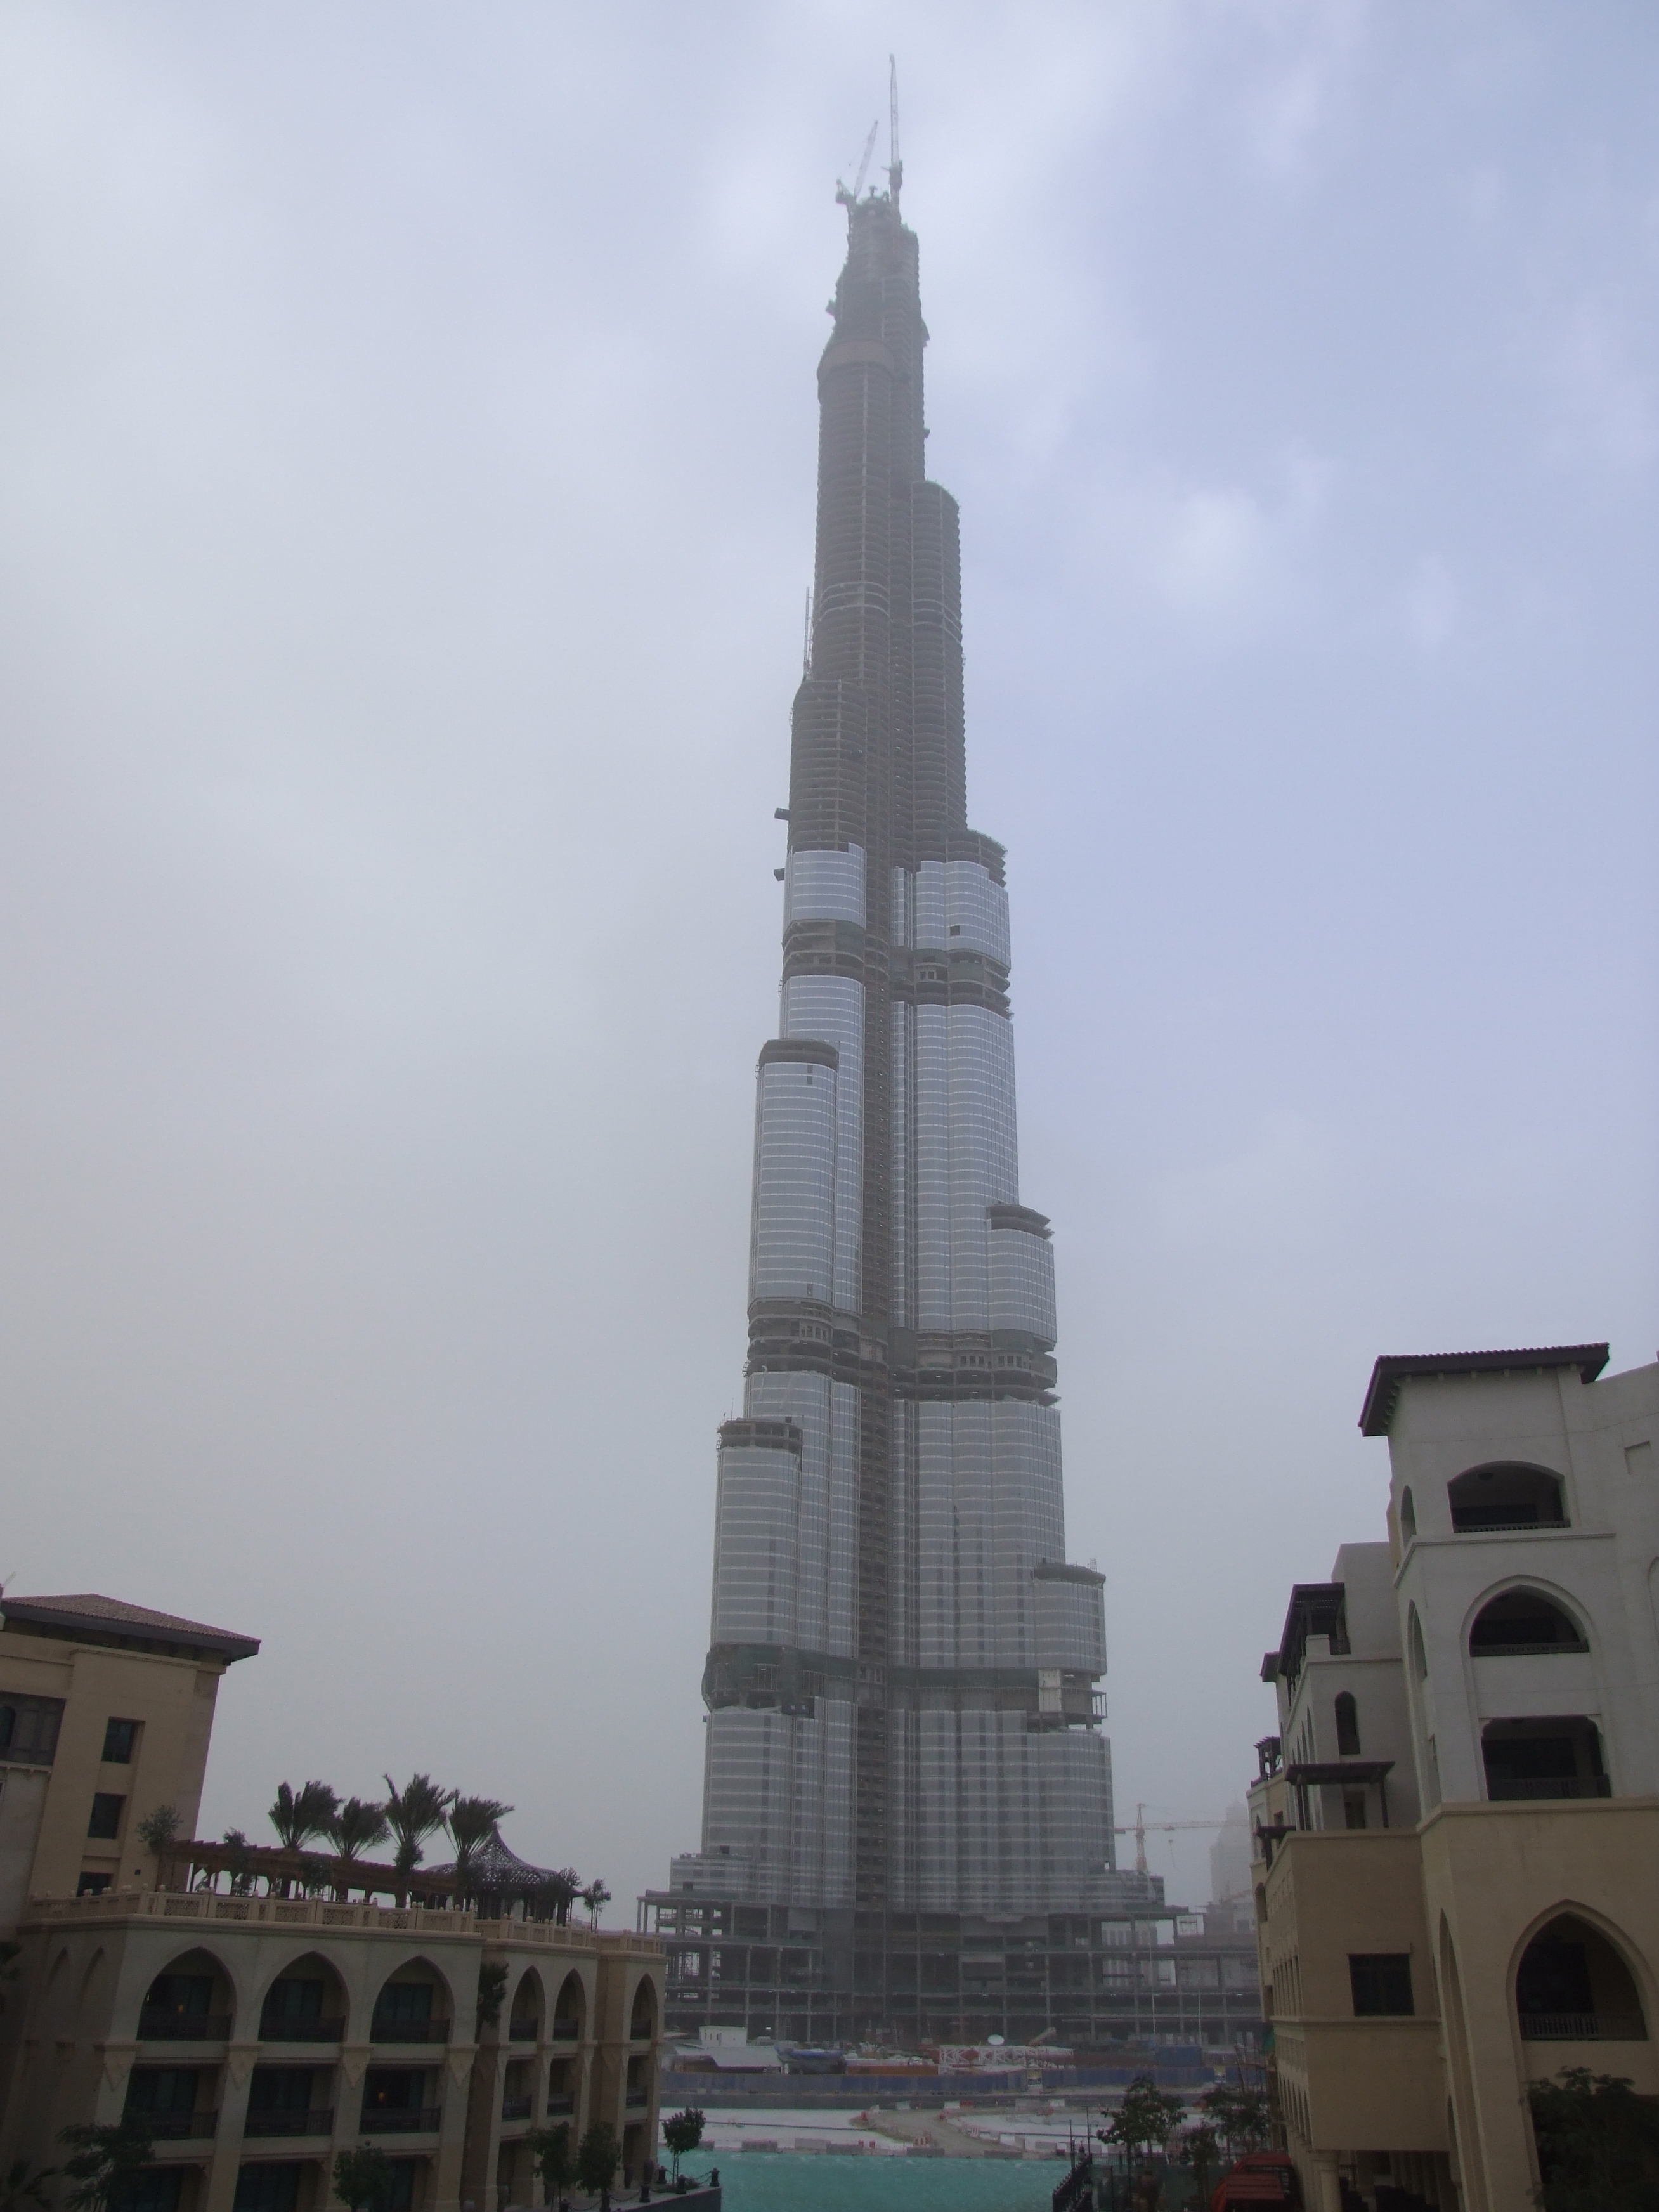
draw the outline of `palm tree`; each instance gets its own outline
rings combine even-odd
[[[512,1806],[483,1796],[454,1796],[447,1814],[447,1825],[455,1848],[454,1893],[457,1902],[464,1901],[470,1891],[477,1860],[483,1846],[493,1838],[499,1821],[514,1809]]]
[[[438,1787],[428,1774],[416,1773],[401,1791],[388,1775],[385,1776],[389,1793],[385,1809],[390,1830],[398,1841],[393,1863],[398,1876],[406,1877],[422,1859],[424,1840],[444,1825],[445,1816],[458,1793]],[[408,1903],[406,1881],[398,1890],[397,1901],[400,1909]]]
[[[327,1835],[338,1809],[338,1797],[333,1788],[314,1778],[305,1782],[296,1793],[286,1781],[279,1784],[276,1800],[267,1814],[284,1848],[298,1851],[314,1838]],[[282,1894],[289,1895],[291,1884],[284,1878]]]
[[[26,2157],[13,2160],[0,2180],[0,2212],[47,2212],[51,2197],[50,2184],[57,2173],[56,2168],[32,2167]]]
[[[364,1852],[387,1841],[391,1832],[386,1808],[380,1801],[365,1801],[352,1796],[339,1807],[326,1832],[339,1858],[349,1865]],[[343,1900],[349,1893],[349,1880],[337,1885],[338,1897]]]
[[[592,1924],[597,1929],[603,1905],[611,1901],[612,1894],[601,1879],[597,1878],[580,1893],[581,1901],[589,1910]]]

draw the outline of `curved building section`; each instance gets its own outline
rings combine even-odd
[[[1113,1862],[1109,1754],[1100,1728],[1105,1655],[1101,1576],[1066,1560],[1051,1228],[1019,1194],[1008,904],[1002,847],[967,825],[958,515],[955,500],[924,476],[923,351],[916,243],[890,194],[848,202],[848,246],[819,373],[817,544],[809,664],[793,705],[779,1033],[759,1054],[744,1413],[720,1432],[702,1851],[679,1864],[716,1868],[729,1893],[769,1905],[1018,1913],[1090,1909]]]

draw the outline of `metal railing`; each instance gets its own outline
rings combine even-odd
[[[260,2023],[260,2041],[272,2043],[337,2043],[343,2039],[346,2023],[343,2017],[288,2017],[267,2014]]]
[[[1492,1801],[1543,1801],[1601,1798],[1612,1796],[1610,1779],[1605,1776],[1585,1777],[1495,1778],[1487,1775],[1487,1797]]]
[[[649,2102],[649,2088],[645,2087],[629,2087],[626,2092],[625,2100],[626,2108],[630,2110],[644,2108]]]
[[[1468,1534],[1492,1534],[1564,1529],[1570,1524],[1561,1516],[1540,1518],[1536,1514],[1529,1517],[1480,1519],[1470,1517],[1470,1510],[1454,1508],[1452,1513],[1453,1533]]]
[[[1577,1638],[1545,1642],[1475,1642],[1472,1638],[1469,1648],[1473,1658],[1528,1656],[1584,1655],[1589,1651],[1589,1643]]]
[[[334,2109],[314,2107],[301,2111],[257,2111],[250,2109],[245,2120],[244,2135],[247,2137],[302,2136],[325,2136],[333,2133]]]
[[[526,2119],[531,2117],[532,2110],[532,2098],[526,2094],[503,2097],[501,2116],[503,2121]]]
[[[217,2112],[198,2112],[188,2113],[143,2112],[130,2107],[127,2117],[142,2118],[151,2136],[157,2141],[211,2138],[216,2133]]]
[[[1611,2041],[1646,2041],[1647,2029],[1640,2014],[1522,2012],[1519,2015],[1521,2034],[1523,2040],[1549,2042]]]
[[[538,2033],[538,2023],[533,2020],[527,2021],[516,2021],[511,2023],[509,2029],[509,2040],[514,2042],[535,2042]]]
[[[140,2012],[137,2033],[139,2040],[179,2040],[195,2042],[220,2042],[228,2039],[233,2025],[229,2016],[190,2014],[161,2009],[144,2009]]]
[[[554,2042],[575,2042],[580,2040],[581,2025],[580,2018],[556,2017],[552,2025],[551,2036]]]
[[[573,2116],[576,2106],[574,2093],[555,2092],[549,2094],[546,2105],[546,2113],[549,2118]]]
[[[441,2120],[441,2108],[378,2109],[365,2106],[362,2116],[362,2132],[367,2136],[396,2133],[438,2132]]]

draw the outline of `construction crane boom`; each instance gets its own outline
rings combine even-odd
[[[1146,1837],[1148,1832],[1172,1832],[1181,1830],[1217,1830],[1227,1825],[1225,1820],[1169,1821],[1147,1823],[1145,1820],[1146,1805],[1142,1803],[1137,1805],[1138,1821],[1132,1826],[1113,1827],[1113,1835],[1133,1835],[1136,1838],[1136,1871],[1145,1874],[1148,1871],[1146,1852]]]
[[[872,122],[851,196],[855,204],[861,195],[870,165],[878,130],[878,121]]]

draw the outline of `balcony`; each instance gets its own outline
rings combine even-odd
[[[648,2106],[650,2092],[647,2087],[629,2087],[624,2101],[628,2110],[643,2110]]]
[[[1571,1777],[1495,1778],[1488,1775],[1488,1798],[1493,1802],[1570,1800],[1611,1797],[1612,1794],[1610,1778],[1604,1775]]]
[[[1477,1659],[1585,1654],[1589,1650],[1589,1644],[1582,1639],[1561,1638],[1554,1640],[1505,1642],[1481,1640],[1471,1642],[1471,1656]]]
[[[228,2039],[233,2025],[229,2016],[186,2013],[159,2008],[141,2010],[138,2026],[139,2040],[167,2040],[197,2042],[222,2042]]]
[[[575,2109],[575,2100],[573,2093],[556,2092],[549,2094],[546,2105],[546,2116],[550,2118],[573,2116]]]
[[[372,2109],[365,2107],[362,2116],[362,2132],[368,2136],[392,2134],[435,2133],[439,2131],[441,2120],[441,2108]]]
[[[261,2019],[260,2041],[275,2044],[289,2043],[337,2044],[343,2039],[346,2024],[343,2017],[285,2017],[278,2015]]]
[[[443,2044],[449,2040],[450,2023],[446,2020],[431,2020],[425,2021],[402,2021],[376,2018],[373,2023],[370,2038],[372,2044],[379,2045],[404,2045]]]
[[[127,2117],[142,2119],[155,2141],[196,2140],[209,2139],[216,2136],[217,2112],[199,2112],[186,2113],[137,2112],[130,2108]]]
[[[515,2021],[511,2023],[509,2030],[509,2040],[513,2042],[526,2042],[532,2043],[538,2039],[538,2023],[534,2019],[527,2021]]]
[[[243,2131],[246,2137],[329,2136],[333,2132],[334,2109],[316,2107],[301,2111],[248,2111]]]
[[[579,2042],[581,2035],[581,2023],[579,2017],[563,2016],[555,2018],[552,2027],[552,2039],[556,2042]]]
[[[1646,2041],[1646,2026],[1639,2014],[1551,2013],[1520,2013],[1520,2031],[1522,2040],[1536,2042]]]
[[[504,2122],[527,2119],[532,2116],[533,2100],[530,2095],[523,2094],[503,2097],[501,2117]]]
[[[1453,1533],[1489,1534],[1561,1530],[1568,1525],[1562,1517],[1543,1518],[1534,1512],[1510,1518],[1498,1509],[1492,1509],[1490,1518],[1486,1509],[1454,1508],[1452,1513]]]

